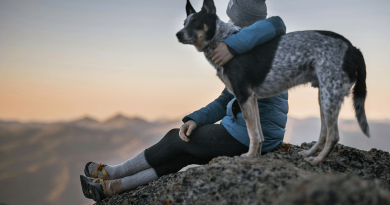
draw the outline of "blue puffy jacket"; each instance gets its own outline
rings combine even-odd
[[[235,116],[233,115],[232,106],[236,98],[225,89],[224,89],[221,95],[214,101],[209,104],[205,107],[188,115],[183,118],[183,122],[186,122],[191,119],[197,123],[197,126],[201,126],[205,124],[212,124],[222,119],[221,123],[231,135],[243,144],[249,147],[249,143],[250,141],[245,122],[241,112],[240,112]],[[260,115],[260,121],[265,141],[262,146],[262,152],[269,152],[277,147],[279,143],[283,141],[287,119],[288,107],[288,92],[270,98],[260,99],[258,100],[258,104]]]
[[[271,17],[265,20],[261,20],[253,24],[248,27],[242,29],[237,33],[230,36],[223,41],[228,45],[230,51],[233,55],[237,54],[241,54],[250,50],[256,46],[264,43],[278,36],[282,35],[286,33],[286,29],[285,25],[283,21],[280,17],[276,16],[275,17]]]
[[[243,144],[249,147],[249,143],[250,141],[245,122],[241,112],[234,116],[232,109],[235,99],[234,95],[230,94],[225,88],[221,95],[215,100],[205,107],[186,116],[182,120],[184,123],[191,119],[197,123],[197,126],[201,126],[205,124],[212,124],[222,119],[221,123],[231,135]],[[276,148],[279,143],[283,141],[287,119],[288,107],[288,92],[270,98],[260,99],[258,100],[258,104],[260,115],[260,121],[265,140],[262,146],[262,152],[269,152]],[[249,27],[241,29],[238,33],[232,35],[224,40],[228,46],[229,50],[232,54],[240,54],[250,50],[255,46],[262,44],[280,35],[285,34],[286,29],[281,18],[277,17],[271,17],[271,18],[257,22]]]

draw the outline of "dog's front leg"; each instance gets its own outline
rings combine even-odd
[[[248,132],[250,139],[249,151],[248,152],[241,155],[243,157],[254,157],[257,153],[261,153],[261,147],[264,140],[260,122],[259,110],[258,109],[257,99],[254,95],[254,93],[253,93],[245,100],[238,100],[245,120]]]

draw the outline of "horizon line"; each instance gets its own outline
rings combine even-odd
[[[138,118],[148,122],[155,122],[161,120],[167,120],[172,121],[181,120],[185,115],[182,117],[160,117],[153,119],[149,119],[146,117],[139,115],[140,114],[129,115],[122,112],[117,112],[117,113],[110,115],[109,116],[102,119],[102,118],[95,117],[90,114],[85,114],[81,115],[78,117],[73,117],[69,118],[48,120],[40,119],[28,119],[8,118],[4,118],[0,116],[0,121],[4,122],[8,122],[31,123],[51,123],[72,122],[83,119],[88,118],[89,118],[98,122],[104,122],[108,120],[112,119],[118,116],[122,116],[126,118],[133,119]],[[315,118],[319,119],[321,117],[317,116],[313,116],[299,117],[292,115],[287,115],[288,118],[292,118],[298,120],[302,120],[306,119]],[[383,118],[379,119],[375,118],[367,121],[375,122],[379,122],[390,123],[390,118]],[[356,120],[356,118],[338,118],[338,120]]]

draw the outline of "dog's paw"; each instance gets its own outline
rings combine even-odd
[[[240,156],[243,157],[249,157],[250,158],[255,156],[255,154],[251,154],[248,152],[249,153],[245,153]]]
[[[304,158],[308,157],[309,155],[309,150],[304,150],[299,152],[298,151],[298,155]]]
[[[248,157],[248,153],[245,153],[240,156],[242,157]]]
[[[322,162],[319,158],[318,160],[318,157],[308,157],[303,159],[312,165],[315,166],[321,163]]]

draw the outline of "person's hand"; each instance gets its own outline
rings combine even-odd
[[[221,66],[222,66],[227,63],[227,62],[233,58],[233,56],[229,51],[227,46],[225,42],[223,42],[219,44],[211,54],[210,56],[215,63]]]
[[[186,137],[190,135],[192,131],[196,128],[197,125],[195,121],[191,120],[189,120],[180,127],[179,135],[182,140],[187,142],[190,140]]]

